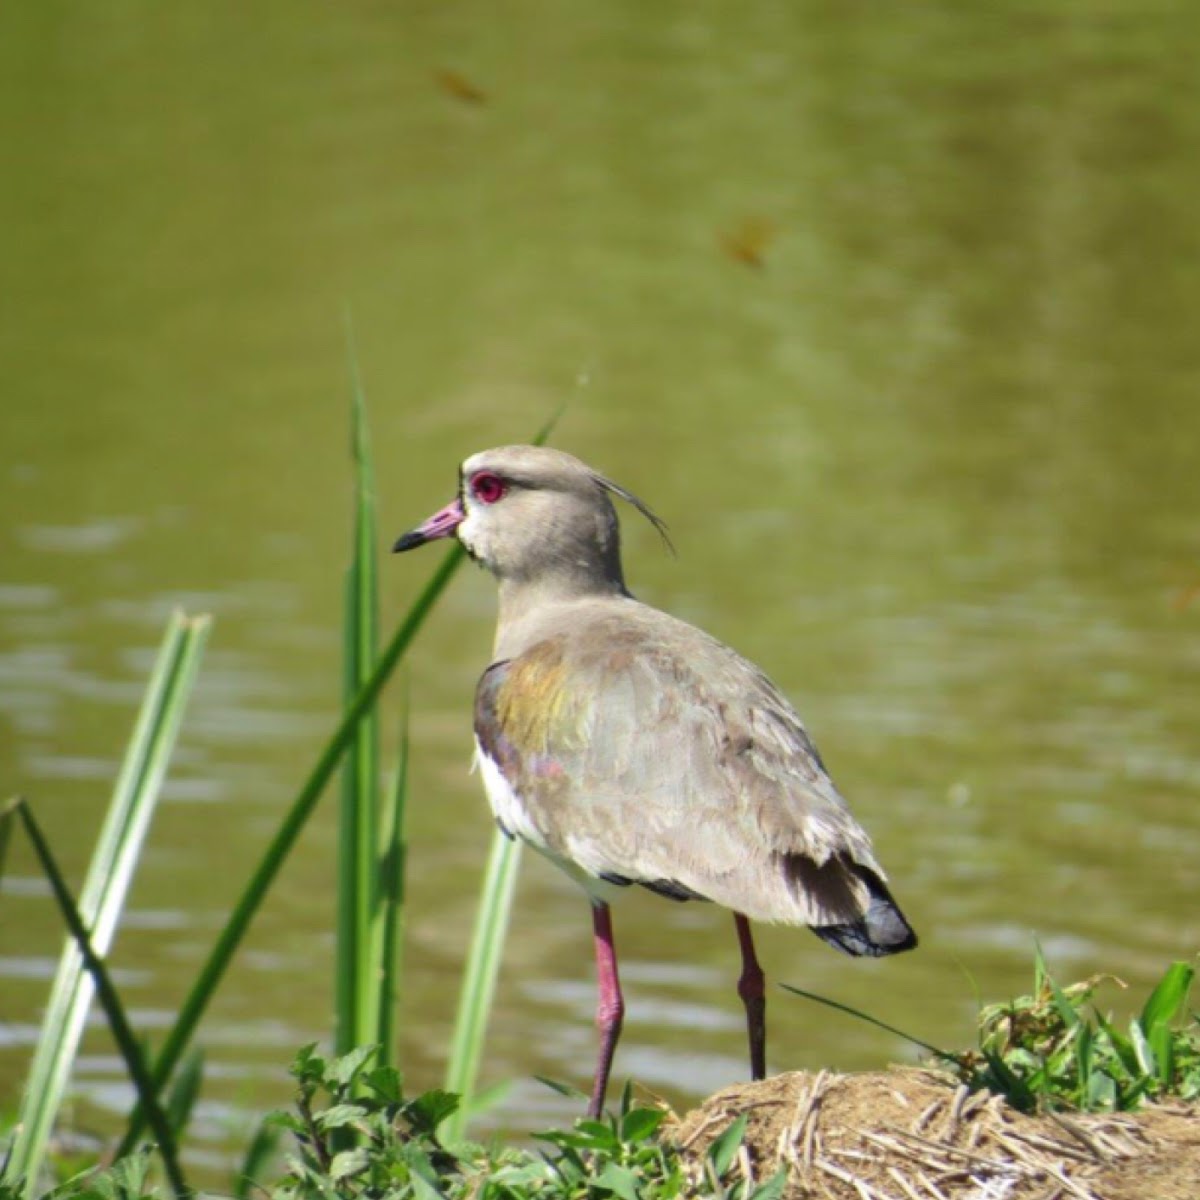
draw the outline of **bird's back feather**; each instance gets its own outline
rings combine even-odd
[[[852,953],[885,954],[912,945],[912,932],[892,900],[869,840],[838,793],[799,718],[784,697],[756,667],[695,627],[624,596],[555,605],[526,626],[519,646],[484,672],[476,696],[475,729],[493,806],[507,826],[585,880],[637,883],[675,898],[706,898],[760,920],[812,925],[824,939]],[[500,813],[497,791],[517,815]]]

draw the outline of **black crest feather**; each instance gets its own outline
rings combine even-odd
[[[601,489],[619,498],[634,507],[655,529],[672,555],[676,554],[675,548],[670,538],[667,525],[647,504],[629,490],[598,474],[593,474],[592,478]]]

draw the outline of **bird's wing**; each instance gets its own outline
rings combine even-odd
[[[705,897],[759,919],[833,926],[861,918],[870,902],[870,878],[884,880],[865,833],[853,819],[794,710],[765,676],[740,656],[691,626],[640,605],[636,621],[625,614],[591,620],[585,629],[554,633],[511,660],[494,663],[479,681],[474,724],[493,806],[502,825],[557,859],[613,883],[636,882],[678,898]]]

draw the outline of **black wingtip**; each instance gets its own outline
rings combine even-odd
[[[855,872],[869,889],[870,899],[865,916],[859,921],[822,926],[813,926],[812,931],[830,945],[852,956],[881,957],[910,950],[918,945],[917,935],[892,897],[885,884],[872,872],[860,867]]]
[[[906,933],[897,941],[880,941],[866,920],[855,923],[811,927],[812,932],[828,944],[848,955],[858,957],[883,957],[915,948],[918,944],[918,937],[897,911]]]

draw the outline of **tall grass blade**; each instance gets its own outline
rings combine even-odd
[[[407,845],[405,833],[405,815],[407,802],[409,753],[410,748],[408,710],[406,698],[402,718],[396,769],[389,803],[384,811],[379,840],[383,850],[379,866],[379,882],[381,889],[382,920],[375,925],[379,939],[372,953],[380,968],[378,988],[380,1063],[392,1066],[394,1058],[395,1011],[401,966],[400,937],[405,896]]]
[[[232,1182],[232,1193],[236,1200],[247,1200],[269,1194],[268,1189],[259,1182],[279,1147],[282,1131],[264,1120],[259,1125],[251,1139],[241,1165]]]
[[[547,419],[534,436],[531,445],[542,446],[546,444],[558,423],[564,414],[568,406],[568,401],[564,400]]]
[[[344,712],[340,722],[323,749],[239,899],[187,997],[153,1065],[153,1079],[159,1091],[169,1079],[261,903],[342,758],[360,720],[369,711],[441,595],[466,557],[464,548],[456,541],[446,554],[380,654],[371,673]],[[129,1154],[145,1126],[145,1118],[139,1107],[133,1114],[116,1156]],[[540,429],[533,442],[540,445],[547,440],[561,414],[562,407]]]
[[[184,1003],[155,1061],[153,1070],[156,1087],[161,1088],[174,1070],[214,992],[261,903],[337,767],[359,721],[373,704],[466,555],[457,542],[445,556],[381,653],[375,667],[352,701],[321,753],[231,913]],[[117,1155],[129,1153],[145,1125],[143,1115],[135,1112]]]
[[[413,641],[436,602],[465,557],[465,551],[456,543],[445,556],[381,653],[375,667],[347,709],[314,765],[246,886],[184,1002],[153,1066],[154,1085],[160,1090],[171,1075],[261,903],[337,767],[360,719],[371,708],[396,666]],[[144,1116],[136,1111],[118,1150],[118,1156],[129,1153],[144,1128]]]
[[[374,706],[354,728],[343,765],[338,854],[338,907],[335,999],[336,1019],[335,1051],[341,1055],[360,1044],[380,1042],[379,979],[382,914],[379,907],[377,832],[380,818],[378,711]],[[369,677],[378,655],[378,572],[374,485],[363,394],[352,332],[347,318],[348,357],[352,381],[352,453],[355,475],[355,496],[352,556],[346,579],[343,642],[344,698],[347,706]],[[380,1044],[382,1060],[390,1063],[391,1046]]]
[[[80,896],[79,914],[98,959],[107,955],[172,752],[210,624],[208,617],[189,618],[177,612],[169,621]],[[8,1165],[9,1177],[23,1177],[29,1195],[44,1156],[46,1143],[64,1095],[94,988],[92,976],[85,972],[83,955],[75,939],[65,945],[55,978],[19,1116],[20,1129]]]
[[[166,1116],[171,1129],[178,1138],[184,1132],[190,1120],[203,1081],[204,1057],[202,1048],[196,1047],[185,1058],[174,1078],[165,1105]]]
[[[444,1135],[449,1141],[463,1138],[475,1087],[519,867],[521,842],[509,840],[498,830],[494,834],[459,1000],[445,1087],[462,1097],[462,1107],[448,1118],[444,1128]]]
[[[87,976],[101,1003],[115,1040],[140,1098],[145,1105],[167,1176],[175,1195],[181,1199],[190,1193],[179,1165],[173,1129],[156,1096],[139,1046],[113,983],[89,935],[82,916],[44,836],[27,803],[18,798],[16,808],[51,887]],[[27,1163],[28,1174],[24,1175],[24,1192],[26,1196],[35,1195],[41,1160]],[[21,1177],[13,1160],[19,1160],[15,1152],[7,1165],[14,1180]]]
[[[6,866],[8,848],[11,838],[11,832],[16,819],[11,808],[7,808],[0,813],[0,884],[3,880]]]

